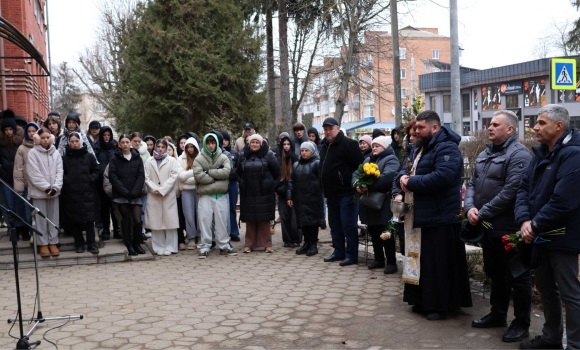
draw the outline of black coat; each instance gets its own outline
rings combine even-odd
[[[298,162],[294,163],[292,174],[286,194],[286,198],[293,201],[293,207],[296,215],[298,227],[309,226],[325,227],[324,206],[324,201],[322,191],[318,177],[319,171],[319,159],[318,155],[312,155],[309,159],[305,160],[301,158]]]
[[[277,160],[280,166],[280,172],[282,168],[282,161],[291,161],[291,169],[296,162],[297,162],[299,158],[295,152],[295,144],[292,139],[287,137],[283,137],[279,143],[276,155]],[[289,180],[282,180],[279,176],[276,180],[275,191],[281,199],[285,199],[288,188],[288,184]],[[284,155],[283,146],[283,142],[287,139],[290,143],[290,150],[288,154]]]
[[[117,147],[117,141],[113,139],[113,132],[111,128],[107,126],[101,127],[101,129],[98,141],[94,143],[93,149],[96,157],[99,164],[99,168],[101,179],[107,166],[112,158],[114,154]],[[111,139],[108,143],[103,141],[103,135],[105,131],[109,131],[111,134]]]
[[[564,250],[576,254],[580,254],[580,187],[578,183],[578,173],[580,165],[580,133],[575,128],[565,133],[557,142],[551,152],[544,144],[533,148],[534,156],[526,172],[523,176],[517,193],[515,211],[516,219],[519,225],[530,219],[534,234],[543,233],[564,227],[566,231],[564,235],[555,235],[544,238],[552,241],[544,243],[549,249]],[[539,247],[535,243],[532,248]]]
[[[531,160],[532,156],[526,147],[517,141],[517,135],[513,135],[494,150],[492,144],[477,156],[475,167],[475,171],[468,184],[464,204],[466,214],[472,207],[478,209],[481,220],[488,221],[492,226],[492,230],[485,230],[495,237],[500,237],[505,234],[515,233],[520,227],[515,220],[514,210],[517,191],[523,176]]]
[[[13,148],[4,147],[0,146],[0,178],[13,187],[13,173],[15,157],[16,156],[18,145]]]
[[[238,160],[237,172],[240,184],[240,220],[246,222],[254,222],[274,220],[276,203],[275,190],[276,179],[280,177],[280,166],[273,153],[269,150],[265,141],[257,152],[251,152],[248,145],[245,147],[243,153]]]
[[[463,167],[463,158],[458,146],[461,139],[460,136],[444,125],[440,130],[435,134],[429,144],[425,146],[414,176],[410,177],[406,187],[414,194],[414,227],[432,227],[459,223],[458,214],[461,208],[461,194]],[[400,182],[400,177],[407,174],[407,169],[403,168],[399,173],[393,183],[393,193],[401,193]],[[413,162],[418,153],[422,149],[414,148],[410,162]]]
[[[375,156],[372,155],[365,159],[364,163],[374,162],[379,166],[380,175],[368,189],[369,192],[380,192],[386,194],[383,204],[380,210],[376,210],[361,204],[359,206],[359,216],[362,223],[368,225],[374,225],[387,224],[392,217],[392,213],[390,209],[391,192],[393,180],[397,174],[399,167],[399,161],[394,153],[393,149],[389,146],[386,150]],[[358,173],[358,168],[353,175],[352,183],[354,187]]]
[[[321,142],[323,146],[320,155],[320,179],[323,191],[326,198],[338,198],[350,195],[354,195],[355,191],[352,187],[351,181],[353,173],[364,160],[363,156],[357,141],[347,138],[341,130],[330,145],[326,139]]]
[[[113,199],[122,198],[140,198],[145,181],[145,175],[143,162],[137,150],[131,148],[131,161],[127,160],[123,155],[121,148],[117,148],[114,155],[109,164],[109,179],[113,188]]]
[[[63,159],[63,187],[62,191],[64,203],[63,204],[68,222],[81,223],[94,222],[96,218],[96,188],[95,184],[100,175],[98,166],[95,157],[87,151],[86,145],[79,149],[73,149],[67,145]]]

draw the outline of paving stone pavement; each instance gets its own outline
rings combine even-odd
[[[403,287],[400,274],[385,276],[381,271],[369,271],[362,259],[357,266],[341,267],[336,263],[323,263],[322,258],[331,252],[329,230],[321,231],[320,254],[314,257],[296,256],[293,249],[282,248],[279,224],[274,239],[274,255],[258,251],[241,255],[243,242],[233,242],[239,254],[234,257],[221,256],[215,249],[205,261],[197,258],[197,250],[148,261],[109,264],[40,268],[42,306],[45,317],[82,313],[86,318],[68,324],[47,334],[47,338],[57,343],[59,349],[272,349],[417,349],[421,348],[464,349],[517,348],[518,344],[507,344],[500,342],[504,329],[483,330],[471,328],[471,320],[488,312],[490,303],[479,295],[473,295],[475,306],[443,321],[431,322],[416,314],[402,300]],[[0,320],[15,316],[16,302],[13,271],[0,271]],[[33,269],[20,270],[24,318],[31,317],[35,293]],[[11,325],[0,326],[0,349],[13,349],[16,342],[7,334]],[[54,321],[42,324],[32,335],[32,340],[41,340],[44,332],[63,323]],[[538,334],[544,316],[533,308],[531,334]],[[52,345],[43,340],[38,349],[55,349]],[[12,335],[19,333],[15,326]]]

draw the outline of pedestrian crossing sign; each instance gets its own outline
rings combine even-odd
[[[551,59],[551,86],[552,90],[576,90],[576,83],[577,79],[576,68],[576,59]]]

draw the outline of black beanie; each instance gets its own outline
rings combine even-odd
[[[17,126],[15,118],[10,117],[6,117],[2,119],[2,131],[9,127],[13,129],[14,132],[18,131],[17,130]]]
[[[69,113],[66,118],[65,123],[65,129],[68,122],[70,120],[72,120],[76,122],[78,127],[80,127],[81,123],[79,115],[75,113]]]
[[[93,127],[97,128],[101,128],[101,126],[100,122],[99,122],[95,120],[89,123],[89,129],[93,128]]]

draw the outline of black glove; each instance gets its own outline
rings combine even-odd
[[[51,197],[56,196],[54,195],[58,192],[54,189],[51,189],[49,193],[48,193]]]
[[[49,188],[45,190],[45,193],[48,194],[50,193],[52,189],[50,188]]]

